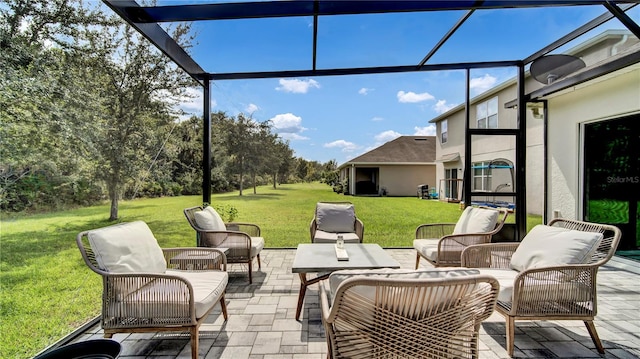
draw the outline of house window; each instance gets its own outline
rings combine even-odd
[[[441,123],[441,143],[446,143],[448,138],[448,120],[443,120]]]
[[[494,97],[494,98],[479,104],[476,106],[476,110],[477,128],[498,128],[498,97]]]
[[[472,165],[473,173],[473,191],[487,191],[491,190],[491,173],[490,162],[477,162]]]

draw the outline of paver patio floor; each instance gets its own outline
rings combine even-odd
[[[300,321],[294,320],[300,281],[298,275],[290,272],[295,253],[294,249],[266,249],[261,252],[262,269],[254,271],[253,284],[248,284],[245,267],[237,264],[229,266],[230,278],[226,298],[229,315],[228,321],[224,322],[218,306],[200,328],[200,358],[266,359],[273,358],[304,358],[315,359],[326,358],[327,347],[322,326],[317,285],[311,286],[307,291]],[[606,351],[603,356],[597,352],[582,321],[550,321],[516,322],[515,358],[640,358],[640,265],[614,259],[598,272],[598,314],[595,324]],[[189,334],[179,333],[117,334],[113,338],[122,344],[121,358],[190,358]],[[505,323],[503,317],[495,313],[482,324],[480,339],[480,359],[507,358],[505,347]],[[415,261],[415,251],[411,249],[386,249],[405,268],[413,268]],[[98,324],[81,335],[74,341],[103,338]]]

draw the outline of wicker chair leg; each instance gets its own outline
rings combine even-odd
[[[604,354],[605,350],[601,342],[596,330],[593,320],[584,321],[584,322],[593,342],[597,349],[600,354]]]
[[[250,261],[248,263],[248,269],[249,283],[252,284],[252,261],[250,258]]]
[[[199,357],[199,352],[198,354],[199,346],[199,334],[198,336],[199,326],[195,326],[190,329],[191,335],[191,343],[192,359],[198,359]]]
[[[508,356],[512,358],[514,350],[515,328],[515,319],[512,317],[508,316],[505,323],[506,329],[506,343]]]
[[[225,321],[227,321],[228,317],[227,307],[226,304],[224,294],[222,294],[220,300],[221,310]]]
[[[416,256],[415,270],[416,269],[418,269],[420,260],[420,256],[421,257],[419,253],[417,251]]]
[[[261,269],[261,267],[260,254],[256,254],[258,255],[256,256],[259,269]]]

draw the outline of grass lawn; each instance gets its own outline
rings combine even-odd
[[[101,278],[86,267],[75,244],[75,237],[81,231],[109,225],[109,203],[61,212],[14,217],[3,216],[0,229],[0,352],[0,358],[29,358],[99,314],[101,291]],[[356,213],[365,225],[364,242],[377,243],[384,247],[411,247],[415,229],[420,223],[455,222],[461,213],[459,205],[411,198],[377,197],[355,197],[336,195],[327,184],[306,184],[284,185],[275,190],[267,186],[258,188],[258,194],[254,195],[251,188],[240,198],[237,193],[214,195],[212,201],[214,206],[234,206],[238,211],[237,221],[260,224],[267,247],[294,247],[299,243],[309,242],[309,225],[317,201],[349,201],[355,203]],[[147,222],[162,247],[191,246],[195,244],[195,234],[184,217],[182,209],[201,204],[202,196],[177,197],[120,201],[119,214],[121,222],[140,220]],[[541,222],[540,217],[530,217],[528,227]],[[513,222],[513,215],[508,221]]]

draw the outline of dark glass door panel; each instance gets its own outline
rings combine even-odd
[[[640,203],[640,114],[617,119],[585,125],[584,159],[585,157],[584,172],[585,187],[584,196],[584,212],[585,220],[593,222],[612,224],[618,226],[623,234],[621,242],[618,248],[618,254],[633,257],[640,260],[640,235],[638,218]]]

